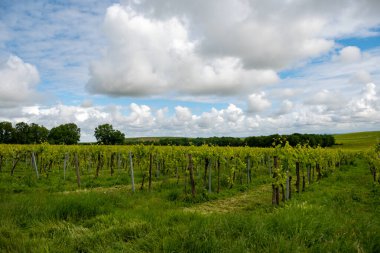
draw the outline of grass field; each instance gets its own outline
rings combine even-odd
[[[197,198],[191,198],[189,185],[185,194],[183,181],[168,178],[153,182],[151,193],[145,188],[132,193],[130,182],[127,172],[115,172],[114,176],[104,176],[110,172],[105,170],[97,179],[91,174],[82,177],[82,188],[77,189],[75,173],[71,169],[63,180],[62,169],[54,170],[37,179],[33,170],[17,170],[13,176],[3,168],[0,172],[0,252],[380,252],[380,184],[374,183],[366,162],[358,156],[354,163],[343,165],[322,179],[306,185],[305,192],[295,193],[294,178],[292,198],[276,207],[272,205],[272,178],[265,167],[261,174],[256,170],[250,185],[237,185],[231,189],[223,187],[220,193],[208,193],[202,185],[197,185]],[[380,132],[336,135],[338,147],[350,149],[364,149],[373,144]],[[306,175],[303,167],[301,174]]]
[[[374,131],[372,132],[362,132],[343,134],[338,134],[334,135],[335,139],[335,143],[340,144],[335,146],[335,148],[350,149],[359,150],[363,149],[367,149],[375,144],[380,142],[380,131]]]
[[[301,194],[293,193],[293,199],[277,208],[271,205],[271,185],[264,176],[256,178],[250,187],[219,193],[204,193],[204,198],[194,203],[178,197],[181,193],[174,184],[155,188],[153,192],[141,191],[132,194],[126,185],[103,187],[83,190],[61,191],[57,188],[51,189],[40,181],[38,187],[32,184],[31,189],[16,193],[12,192],[12,181],[1,182],[0,209],[0,252],[7,252],[380,252],[380,187],[372,183],[371,176],[362,160],[357,160],[357,164],[344,166],[333,174],[319,182],[308,185],[305,192]],[[9,190],[3,185],[9,185]]]

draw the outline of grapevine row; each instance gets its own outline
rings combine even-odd
[[[274,148],[226,147],[203,146],[199,147],[155,146],[136,145],[132,146],[59,146],[46,144],[36,145],[0,145],[0,173],[5,174],[22,176],[35,174],[35,178],[47,178],[51,175],[58,175],[63,181],[75,174],[77,187],[84,187],[83,182],[120,176],[126,178],[125,182],[131,185],[132,191],[146,189],[151,191],[156,188],[171,184],[182,186],[185,194],[189,194],[193,197],[205,192],[216,192],[242,186],[249,187],[255,178],[261,177],[272,183],[272,203],[279,206],[281,194],[283,201],[291,198],[293,181],[297,193],[305,190],[306,185],[321,179],[344,164],[350,163],[358,154],[354,152],[303,146],[292,147],[287,143],[281,143]]]

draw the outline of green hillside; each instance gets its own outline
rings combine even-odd
[[[373,131],[371,132],[361,132],[342,134],[338,134],[334,135],[335,139],[335,141],[338,145],[333,146],[337,148],[350,149],[366,149],[372,146],[380,141],[380,131]]]

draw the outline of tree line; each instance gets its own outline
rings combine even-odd
[[[62,124],[49,130],[44,126],[33,123],[29,124],[22,122],[16,123],[14,127],[11,122],[0,122],[0,143],[9,144],[38,144],[46,142],[53,144],[61,144],[70,145],[77,144],[80,140],[80,128],[74,123]],[[102,124],[95,128],[94,135],[97,140],[97,143],[109,145],[120,144],[124,144],[125,135],[118,130],[113,129],[112,125],[108,124]]]
[[[114,129],[111,124],[102,124],[95,128],[94,135],[98,144],[110,145],[121,144],[134,144],[157,145],[165,146],[169,145],[180,146],[199,146],[206,145],[240,147],[238,146],[261,147],[271,147],[287,141],[292,147],[298,144],[305,145],[307,144],[312,147],[320,146],[323,147],[329,147],[335,144],[335,139],[333,135],[321,134],[302,134],[296,133],[289,135],[281,135],[277,134],[266,136],[253,136],[244,138],[230,137],[187,138],[183,137],[159,138],[152,140],[142,141],[138,139],[130,140],[125,138],[125,134],[118,130]],[[78,144],[80,137],[80,129],[75,123],[69,123],[60,125],[49,130],[45,127],[34,123],[28,124],[24,122],[17,123],[14,127],[11,122],[0,122],[0,143],[11,144],[38,144],[48,142],[51,144],[63,144],[67,145]]]
[[[243,146],[256,147],[270,147],[286,143],[286,140],[292,146],[296,146],[297,144],[306,145],[313,147],[321,146],[322,147],[330,147],[335,144],[335,139],[333,135],[323,134],[303,134],[295,133],[290,135],[281,135],[277,134],[265,136],[253,136],[244,138],[232,137],[211,137],[205,138],[167,137],[160,138],[152,140],[127,139],[125,144],[134,144],[157,145],[164,146],[168,145],[181,146],[200,146],[205,145],[222,146],[239,147]]]

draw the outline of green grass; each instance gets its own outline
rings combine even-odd
[[[335,143],[340,144],[335,146],[335,148],[349,149],[356,150],[360,150],[367,149],[376,144],[380,142],[380,131],[374,131],[372,132],[359,132],[355,133],[339,134],[334,135],[335,139]]]
[[[321,181],[308,185],[305,192],[301,194],[293,193],[293,199],[276,208],[271,205],[271,194],[269,182],[264,175],[256,178],[251,186],[224,190],[220,194],[203,192],[198,185],[198,200],[193,202],[189,195],[184,197],[182,189],[174,184],[168,184],[164,187],[156,186],[152,192],[138,191],[133,194],[125,187],[105,187],[75,191],[63,187],[52,189],[43,185],[55,182],[54,178],[40,180],[31,184],[28,189],[16,193],[3,186],[10,182],[2,181],[3,189],[0,195],[0,252],[380,252],[380,186],[372,183],[371,176],[362,160],[357,160],[356,165],[343,167]]]

